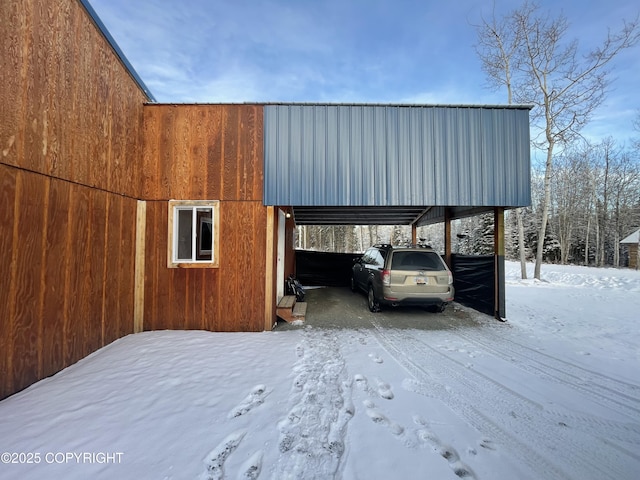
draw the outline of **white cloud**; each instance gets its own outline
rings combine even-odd
[[[506,93],[489,91],[473,46],[476,39],[473,25],[481,14],[488,15],[487,7],[481,10],[474,0],[451,2],[400,0],[318,0],[313,2],[285,0],[188,1],[150,0],[132,2],[128,0],[91,0],[96,10],[140,76],[158,100],[167,102],[294,101],[456,104],[506,104]],[[640,95],[637,86],[640,82],[640,46],[623,53],[612,67],[617,78],[612,92],[594,120],[613,129],[621,121],[628,122],[628,110],[640,109]],[[608,27],[619,28],[622,18],[631,18],[635,7],[624,0],[610,0],[607,4],[590,6],[565,4],[562,8],[572,24],[571,33],[579,37],[581,43],[604,38]],[[515,6],[508,0],[496,0],[498,15]],[[545,0],[543,10],[559,13],[558,5]]]

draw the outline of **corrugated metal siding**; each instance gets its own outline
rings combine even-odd
[[[528,107],[345,105],[268,105],[264,106],[265,172],[264,205],[335,206],[439,205],[444,206],[522,206],[530,204],[529,111]]]

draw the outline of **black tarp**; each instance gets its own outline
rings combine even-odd
[[[494,315],[494,257],[490,255],[484,256],[472,256],[453,254],[452,258],[455,293],[455,301],[490,315]],[[337,253],[296,250],[296,277],[305,286],[349,286],[352,266],[354,259],[359,258],[361,254],[351,253]]]
[[[454,254],[452,258],[455,293],[455,301],[479,311],[490,315],[494,315],[494,256],[489,255],[485,256],[473,256]]]
[[[304,286],[349,286],[352,268],[354,259],[359,258],[359,254],[323,252],[300,250],[296,250],[295,254],[296,258],[296,277]]]

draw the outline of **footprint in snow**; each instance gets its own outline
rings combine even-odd
[[[238,430],[238,431],[231,433],[206,456],[204,462],[206,466],[206,472],[201,476],[201,480],[219,480],[223,478],[224,474],[224,464],[227,459],[236,449],[247,432],[244,430]]]
[[[379,364],[383,363],[383,359],[377,355],[372,353],[370,353],[369,356],[374,362]]]
[[[379,380],[377,380],[378,392],[381,398],[385,399],[390,400],[394,398],[394,395],[389,384],[383,382]]]
[[[367,400],[362,403],[366,407],[366,412],[370,419],[375,423],[387,426],[392,434],[396,435],[400,435],[404,432],[404,428],[400,425],[392,421],[387,417],[377,408],[373,402]]]
[[[258,451],[248,459],[244,464],[238,476],[238,480],[257,480],[260,474],[262,467],[263,451]]]
[[[439,439],[428,427],[428,423],[420,416],[414,416],[414,421],[418,426],[422,427],[416,432],[419,439],[425,444],[429,445],[440,455],[446,460],[456,476],[470,480],[476,479],[475,475],[469,467],[461,461],[458,452],[452,446],[444,445]]]
[[[377,393],[381,398],[389,400],[394,398],[394,395],[389,384],[385,383],[378,379],[375,379],[377,386]],[[368,393],[371,395],[376,395],[372,388],[370,388],[367,380],[365,376],[361,374],[355,374],[354,379],[355,383],[359,389]]]
[[[306,383],[308,378],[308,372],[304,371],[298,375],[295,379],[294,382],[294,386],[297,390],[301,391]]]
[[[495,451],[496,447],[492,440],[485,438],[484,440],[483,438],[479,444],[480,446],[481,447],[485,449]]]
[[[256,385],[243,401],[239,404],[228,414],[228,418],[234,418],[245,414],[257,406],[262,404],[267,394],[265,385]]]
[[[366,391],[368,387],[368,383],[366,377],[360,374],[355,374],[354,376],[354,380],[357,387],[364,391]]]

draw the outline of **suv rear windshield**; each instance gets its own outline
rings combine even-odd
[[[399,251],[393,253],[391,268],[393,270],[414,270],[439,271],[445,268],[437,253],[433,252],[400,251]]]

